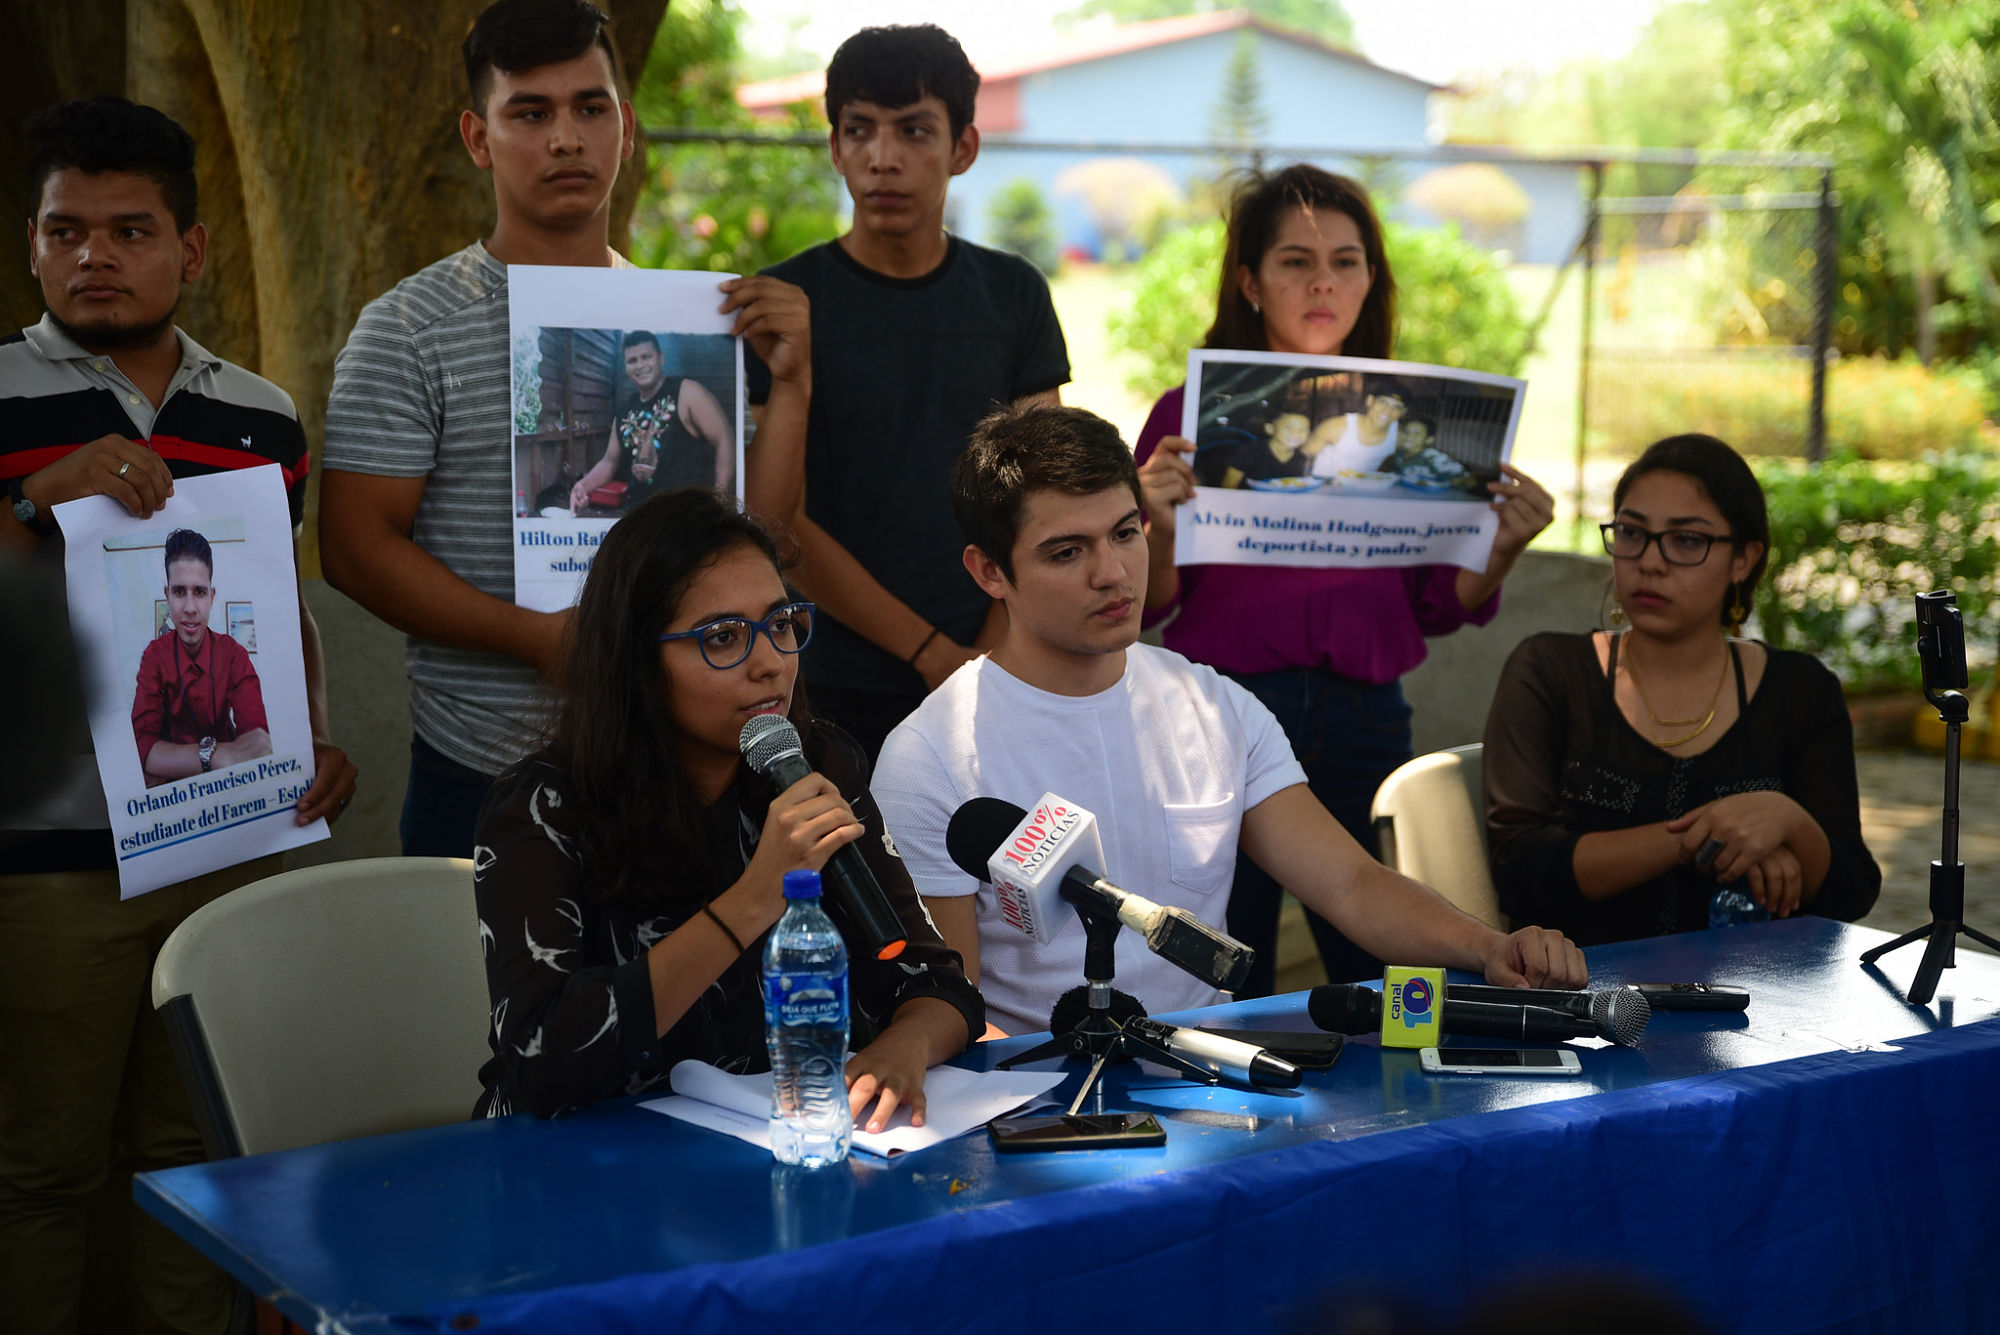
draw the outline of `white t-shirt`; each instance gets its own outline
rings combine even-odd
[[[1351,413],[1346,415],[1346,427],[1340,438],[1321,449],[1313,462],[1311,472],[1313,476],[1332,477],[1343,471],[1368,472],[1380,470],[1384,462],[1395,449],[1400,423],[1391,423],[1386,439],[1379,445],[1371,446],[1360,440],[1361,414]]]
[[[1083,982],[1085,931],[1072,912],[1046,947],[1005,925],[991,886],[959,871],[946,850],[946,827],[961,804],[976,796],[998,797],[1027,809],[1049,791],[1095,813],[1106,856],[1105,879],[1158,902],[1185,907],[1218,928],[1224,924],[1243,814],[1271,795],[1307,780],[1276,720],[1249,692],[1209,667],[1143,643],[1127,650],[1126,670],[1115,686],[1090,697],[1068,697],[1036,689],[982,657],[960,668],[887,738],[869,786],[920,895],[935,897],[977,895],[982,992],[995,1021],[1014,1033],[1045,1029],[1057,998]],[[1114,985],[1159,1013],[1213,1004],[1220,993],[1147,950],[1140,935],[1126,930],[1118,939]]]

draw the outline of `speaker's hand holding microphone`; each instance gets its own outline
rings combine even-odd
[[[767,816],[766,836],[782,805],[787,814],[779,823],[782,846],[774,855],[782,865],[779,871],[799,869],[820,871],[830,898],[845,910],[854,932],[848,949],[885,960],[896,958],[906,946],[907,935],[865,860],[851,844],[865,831],[832,782],[817,774],[805,757],[799,732],[788,720],[778,714],[758,714],[745,723],[738,743],[749,767],[770,777],[782,791]],[[758,855],[764,852],[764,839],[760,839]]]
[[[1496,938],[1483,961],[1484,977],[1495,986],[1565,989],[1577,989],[1588,985],[1589,973],[1579,948],[1558,931],[1536,927],[1524,927],[1508,935]]]
[[[864,829],[831,779],[811,771],[773,798],[754,852],[741,879],[769,892],[770,922],[783,913],[782,882],[785,873],[797,870],[822,871],[834,854],[864,834]]]

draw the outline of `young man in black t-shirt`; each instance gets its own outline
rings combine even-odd
[[[1019,402],[1056,402],[1071,373],[1046,281],[1026,260],[951,237],[942,226],[949,180],[972,166],[980,143],[972,119],[979,78],[956,41],[933,24],[864,29],[842,44],[828,68],[826,90],[832,161],[847,183],[854,210],[850,231],[768,270],[810,296],[813,340],[812,399],[803,459],[769,452],[759,465],[785,480],[787,505],[769,517],[791,525],[800,542],[799,581],[822,610],[804,666],[815,711],[842,724],[874,756],[886,734],[954,669],[998,640],[1005,613],[966,574],[946,492],[950,470],[976,423],[996,407]],[[751,359],[751,398],[759,401],[768,378]]]

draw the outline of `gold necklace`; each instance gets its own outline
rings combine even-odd
[[[1654,712],[1636,669],[1636,657],[1628,642],[1626,660],[1627,672],[1639,694],[1649,719],[1656,728],[1673,728],[1694,725],[1693,730],[1684,736],[1669,740],[1652,737],[1654,744],[1664,749],[1671,749],[1692,742],[1704,733],[1715,717],[1722,687],[1729,670],[1729,656],[1725,640],[1725,652],[1717,681],[1705,714],[1698,719],[1668,720],[1661,718]]]

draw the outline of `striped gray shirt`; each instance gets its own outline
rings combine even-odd
[[[379,476],[428,478],[411,533],[414,541],[473,587],[510,603],[515,597],[512,506],[508,282],[506,268],[477,242],[405,279],[365,307],[339,356],[326,421],[324,467]],[[452,761],[495,775],[536,748],[549,700],[535,670],[506,655],[449,647],[411,634],[406,651],[415,732]]]

